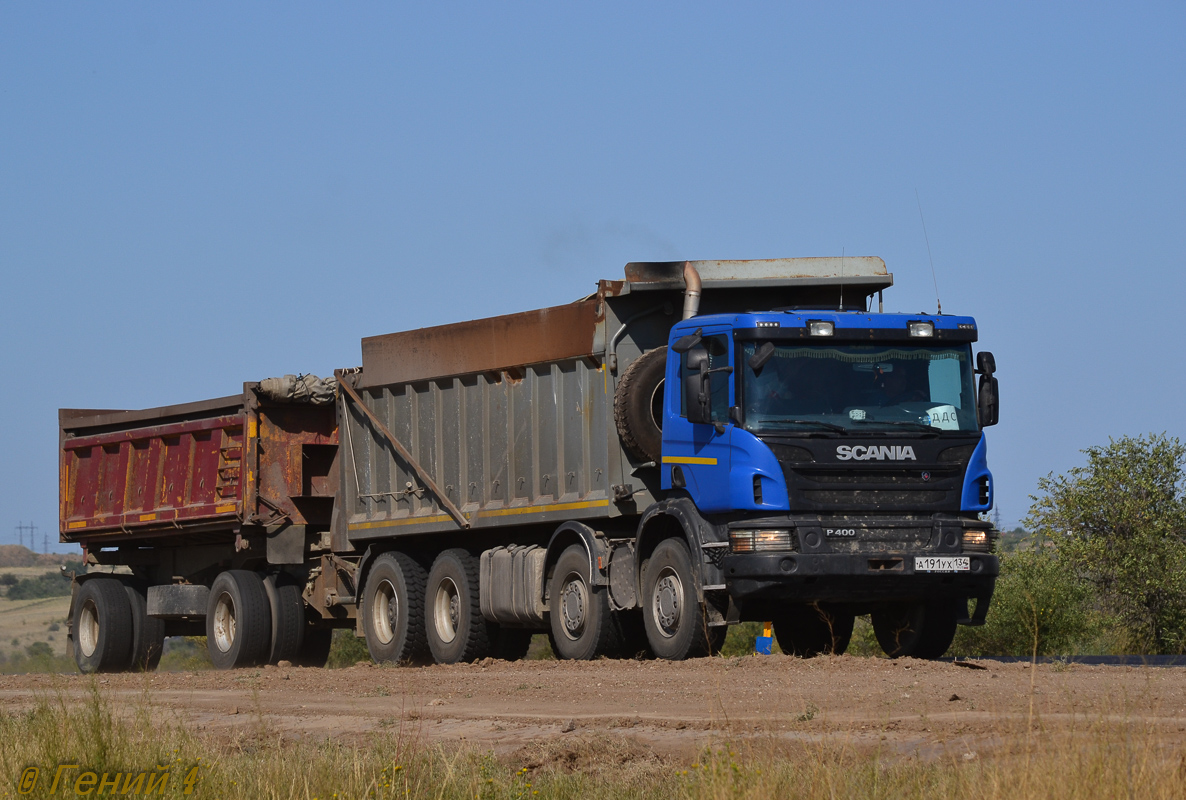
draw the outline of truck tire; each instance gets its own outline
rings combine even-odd
[[[295,664],[301,652],[308,627],[301,587],[283,573],[264,577],[263,584],[268,598],[271,617],[271,644],[267,663],[275,665],[283,659]]]
[[[648,641],[656,657],[671,660],[678,660],[709,655],[712,651],[713,640],[704,614],[697,597],[694,572],[688,547],[682,539],[670,538],[661,541],[648,560],[644,571],[642,600],[644,620]]]
[[[921,603],[888,605],[871,615],[875,635],[884,652],[892,658],[903,657],[913,657],[923,659],[934,659],[942,656],[953,641],[957,626],[958,606],[949,600]]]
[[[321,668],[325,667],[328,659],[332,643],[333,630],[329,628],[322,628],[306,626],[301,649],[296,658],[291,659],[294,666]]]
[[[527,629],[515,628],[509,628],[498,625],[491,625],[490,634],[491,638],[490,655],[495,658],[510,661],[516,661],[524,658],[531,644],[535,631]]]
[[[834,612],[825,607],[810,605],[795,604],[773,619],[774,632],[783,653],[804,658],[808,658],[823,654],[841,655],[845,652],[850,642],[855,619],[854,615]]]
[[[614,398],[614,412],[616,425],[622,445],[633,455],[643,461],[660,462],[662,446],[662,409],[668,348],[664,346],[646,352],[630,364],[620,378]]]
[[[602,655],[616,654],[621,645],[621,638],[616,619],[610,607],[607,588],[592,585],[588,552],[582,545],[574,544],[564,550],[556,563],[549,586],[549,618],[555,655],[559,658],[573,660],[590,660]]]
[[[165,636],[165,621],[159,618],[148,616],[146,592],[139,586],[124,584],[131,614],[133,635],[132,640],[130,669],[134,671],[155,671],[162,655]]]
[[[134,634],[132,612],[125,587],[117,578],[91,578],[81,583],[75,601],[71,630],[73,656],[81,672],[88,674],[103,672],[122,672],[131,665]]]
[[[377,557],[367,575],[361,609],[365,639],[372,659],[379,663],[427,662],[430,657],[426,632],[425,595],[427,580],[425,570],[416,560],[404,553],[391,551]]]
[[[270,605],[262,578],[257,573],[246,570],[227,570],[218,575],[210,589],[206,620],[207,648],[213,665],[220,670],[265,664],[269,656],[272,642],[272,626]]]
[[[425,623],[429,649],[436,663],[447,664],[476,660],[488,655],[490,646],[490,625],[481,614],[479,592],[479,561],[465,549],[448,549],[437,556],[428,575],[425,599]]]

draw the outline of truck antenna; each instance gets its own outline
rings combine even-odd
[[[923,229],[928,252],[928,256],[930,263],[936,296],[937,308],[937,314],[942,314],[936,275],[929,243],[929,237],[927,233],[918,191],[916,187],[915,191]]]

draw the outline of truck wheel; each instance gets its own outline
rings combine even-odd
[[[688,547],[681,539],[670,538],[661,541],[647,562],[643,583],[642,601],[647,637],[653,652],[658,658],[678,660],[709,655],[712,643],[704,614],[697,597],[694,573]]]
[[[267,663],[276,664],[283,659],[295,663],[302,649],[307,628],[304,602],[301,587],[284,574],[265,576],[263,583],[268,599],[271,618],[271,644]]]
[[[71,633],[73,654],[80,671],[87,674],[102,672],[118,672],[126,670],[131,663],[134,634],[132,612],[124,585],[117,579],[103,577],[84,581],[79,587],[75,602]]]
[[[133,637],[131,652],[132,656],[130,668],[136,671],[155,671],[162,655],[165,636],[165,621],[159,618],[148,616],[146,594],[139,586],[124,585],[131,613]]]
[[[535,632],[529,629],[511,628],[495,625],[491,625],[490,635],[491,639],[490,655],[495,658],[510,661],[522,660],[526,655]]]
[[[642,354],[629,365],[619,381],[614,400],[614,412],[617,429],[623,446],[638,459],[658,463],[661,459],[663,406],[664,388],[668,348],[664,346]]]
[[[429,649],[436,663],[448,664],[474,660],[488,655],[490,646],[489,625],[481,613],[479,601],[479,561],[467,551],[459,548],[443,551],[436,559],[428,575],[425,603],[425,622]]]
[[[943,655],[951,644],[957,628],[958,608],[956,604],[948,600],[923,603],[889,605],[871,615],[875,635],[884,652],[892,658],[908,656],[923,659],[935,659]]]
[[[301,649],[297,656],[291,661],[295,666],[321,668],[325,667],[331,647],[333,630],[328,628],[321,628],[306,626]]]
[[[425,628],[425,589],[427,582],[425,570],[419,563],[406,554],[392,551],[382,554],[376,559],[367,576],[362,602],[363,628],[368,650],[373,660],[379,663],[424,662],[429,658],[428,642]]]
[[[854,615],[833,612],[826,608],[796,604],[773,619],[774,632],[782,651],[786,654],[806,658],[822,654],[842,655],[849,645],[855,620]]]
[[[261,578],[257,573],[246,570],[228,570],[218,575],[210,590],[206,620],[207,648],[212,662],[217,669],[229,669],[266,663],[270,652],[272,640],[272,624],[269,600]]]
[[[621,643],[616,620],[610,608],[606,588],[593,586],[589,574],[590,565],[588,553],[582,545],[574,544],[564,550],[556,563],[549,588],[549,617],[554,650],[558,658],[576,660],[588,660],[615,652]]]

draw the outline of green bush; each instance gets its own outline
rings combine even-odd
[[[1039,655],[1044,656],[1077,654],[1091,647],[1101,630],[1101,619],[1093,608],[1091,587],[1073,573],[1051,547],[1016,551],[1001,557],[1001,571],[985,625],[980,627],[960,626],[948,655],[977,656],[997,655],[1024,656]]]
[[[69,577],[64,575],[60,572],[47,572],[40,576],[20,580],[9,586],[7,597],[12,600],[25,600],[64,596],[69,596],[71,592],[71,583]]]
[[[330,668],[339,668],[350,667],[361,661],[370,663],[372,660],[364,639],[357,637],[352,629],[336,629],[333,633],[331,646],[326,666]]]

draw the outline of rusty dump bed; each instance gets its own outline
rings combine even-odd
[[[247,526],[263,528],[281,524],[328,526],[336,487],[337,430],[333,406],[265,403],[256,393],[254,383],[248,383],[240,395],[139,411],[60,410],[60,541],[96,545],[152,537],[200,534],[207,540],[230,538]]]

